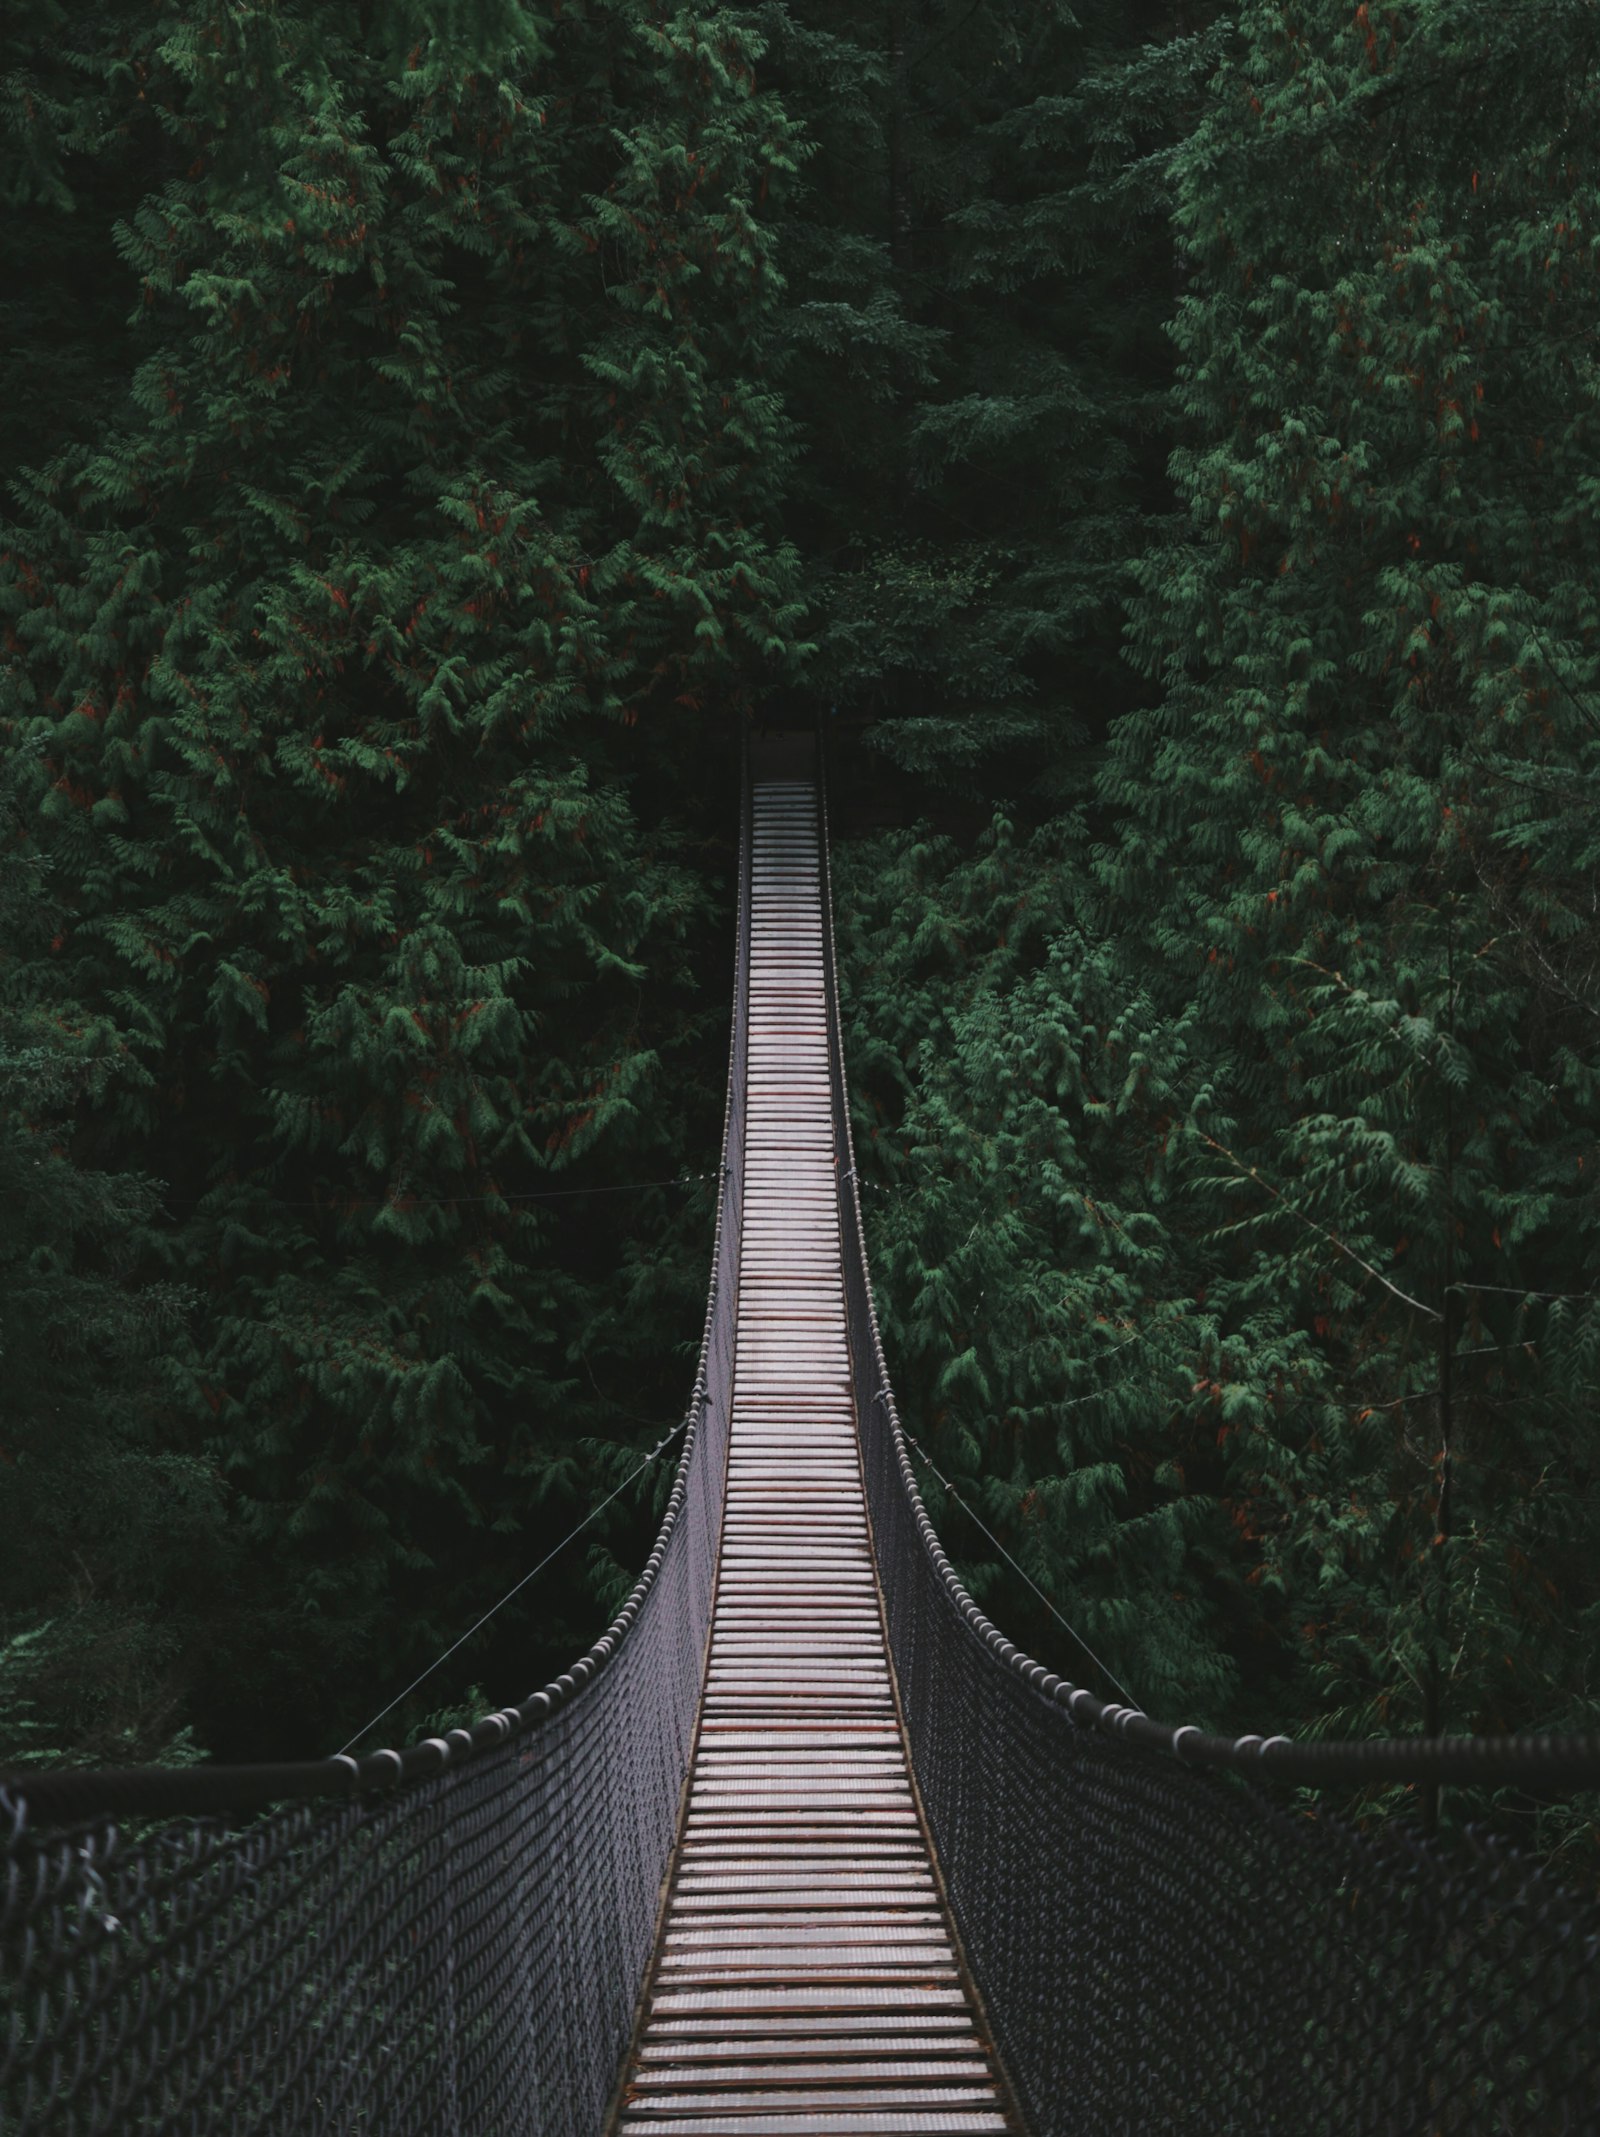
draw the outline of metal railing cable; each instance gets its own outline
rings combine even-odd
[[[661,1529],[640,1580],[609,1628],[571,1669],[518,1705],[405,1749],[252,1767],[20,1773],[0,1782],[0,2127],[8,2137],[136,2137],[136,2133],[294,2137],[596,2137],[626,2047],[651,1948],[699,1708],[722,1516],[738,1283],[750,914],[747,794],[741,841],[734,1017],[715,1248],[702,1348],[679,1465]]]
[[[1005,1639],[959,1582],[924,1506],[888,1378],[867,1266],[843,1062],[824,805],[824,939],[848,1336],[868,1502],[893,1661],[914,1769],[955,1919],[1007,2076],[1033,2134],[1274,2132],[1274,2137],[1584,2132],[1600,2129],[1600,1908],[1489,1834],[1436,1844],[1398,1820],[1367,1836],[1327,1812],[1311,1817],[1271,1794],[1264,1782],[1511,1781],[1549,1790],[1600,1784],[1600,1743],[1592,1738],[1456,1739],[1305,1743],[1168,1726],[1069,1683]]]
[[[902,1421],[901,1430],[907,1446],[943,1489],[948,1500],[957,1505],[1032,1592],[1039,1602],[1096,1669],[1127,1701],[1132,1702],[1134,1696],[1055,1605],[956,1487],[943,1473]]]
[[[654,1466],[659,1457],[687,1430],[691,1421],[688,1415],[661,1437],[623,1480],[593,1506],[556,1545],[550,1548],[525,1574],[447,1648],[440,1653],[347,1740],[336,1757],[347,1756],[358,1743],[475,1637],[489,1622],[617,1500]]]

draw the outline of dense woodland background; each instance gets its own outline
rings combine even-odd
[[[1163,1719],[1337,1736],[1600,1727],[1600,1202],[1600,13],[1594,1],[804,0],[749,6],[517,0],[40,0],[8,17],[0,61],[0,468],[0,1763],[328,1752],[564,1534],[681,1412],[702,1319],[726,1051],[739,730],[819,708],[833,767],[842,980],[874,1266],[902,1407],[927,1454],[1119,1679]],[[667,1480],[626,1495],[381,1732],[527,1692],[594,1635],[645,1556]],[[928,1498],[973,1589],[1020,1642],[1103,1691],[1093,1666],[932,1476]],[[1596,1810],[1501,1797],[1502,1819],[1592,1877]]]

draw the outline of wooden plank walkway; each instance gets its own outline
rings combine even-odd
[[[817,800],[809,782],[768,781],[753,788],[752,920],[745,1193],[727,1505],[705,1694],[686,1819],[645,2016],[620,2111],[622,2137],[849,2137],[849,2133],[982,2133],[1006,2128],[986,2047],[960,1977],[911,1785],[891,1687],[861,1482],[846,1352],[826,1027]]]

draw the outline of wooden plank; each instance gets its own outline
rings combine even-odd
[[[704,2063],[695,2063],[698,2084],[738,2089],[754,2085],[779,2088],[823,2086],[846,2087],[858,2085],[864,2080],[901,2085],[934,2085],[986,2079],[988,2065],[977,2055],[916,2059],[885,2054],[873,2057],[851,2054],[820,2069],[813,2067],[815,2058],[722,2058],[709,2071]],[[683,2083],[683,2064],[671,2063],[641,2068],[634,2077],[635,2093],[677,2087]]]
[[[669,2121],[677,2137],[878,2137],[878,2133],[907,2137],[922,2131],[929,2137],[983,2137],[1007,2127],[1003,2115],[977,2108],[923,2112],[901,2107],[878,2112],[855,2108],[828,2111],[816,2108],[792,2113],[739,2111],[718,2118],[702,2110]],[[662,2127],[660,2119],[629,2107],[622,2116],[620,2130],[626,2132]]]

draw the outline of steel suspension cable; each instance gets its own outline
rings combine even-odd
[[[1127,1689],[982,1519],[970,1503],[941,1471],[909,1430],[902,1426],[906,1442],[944,1489],[947,1496],[957,1504],[1032,1591],[1048,1612],[1105,1678],[1134,1709],[1143,1711],[1131,1692]]]
[[[603,1512],[648,1470],[685,1429],[687,1417],[665,1434],[640,1462],[637,1468],[591,1509],[580,1522],[466,1631],[341,1746],[337,1756],[346,1756],[361,1739],[463,1646]]]

